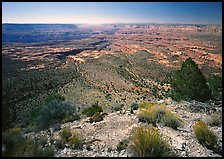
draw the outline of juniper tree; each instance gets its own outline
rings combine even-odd
[[[197,64],[190,58],[187,58],[182,64],[181,69],[174,72],[172,77],[171,80],[171,85],[172,89],[171,94],[172,98],[177,101],[184,100],[195,100],[203,102],[208,100],[212,98],[211,90],[208,85],[205,77],[202,73]]]

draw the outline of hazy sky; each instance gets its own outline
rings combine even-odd
[[[205,24],[222,24],[222,2],[2,2],[2,22],[5,23],[130,23],[141,22],[145,23],[149,22],[166,23]]]

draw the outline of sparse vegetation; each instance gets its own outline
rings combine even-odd
[[[61,140],[57,139],[56,141],[55,139],[55,147],[59,149],[63,149],[65,146],[64,142]]]
[[[130,143],[131,143],[131,149],[132,149],[135,156],[140,157],[160,157],[169,156],[171,151],[171,150],[168,144],[162,137],[157,129],[153,127],[139,127],[141,128],[137,128],[134,133]]]
[[[168,126],[174,129],[177,129],[178,127],[183,125],[183,123],[180,119],[180,118],[173,114],[174,113],[168,112],[165,114],[164,120],[165,121],[163,121],[165,126]]]
[[[87,108],[82,111],[82,114],[84,114],[89,117],[92,116],[97,112],[102,112],[103,110],[101,106],[99,106],[98,101],[91,106],[92,107]]]
[[[61,144],[65,143],[69,143],[69,146],[74,149],[78,149],[82,148],[83,144],[83,140],[84,141],[82,136],[77,132],[73,131],[72,133],[68,127],[65,127],[65,129],[64,127],[60,133],[60,136],[63,143],[60,142],[62,141],[57,141],[57,145],[60,149],[61,148],[64,146]]]
[[[131,107],[133,110],[137,110],[139,106],[137,103],[132,103]]]
[[[215,156],[222,153],[221,135],[222,131],[222,113],[221,109],[222,103],[222,59],[222,39],[220,26],[192,25],[144,25],[140,24],[122,25],[118,24],[110,25],[103,25],[96,28],[86,26],[67,29],[59,28],[49,32],[50,28],[37,24],[42,30],[32,32],[32,25],[20,25],[14,24],[7,29],[7,24],[3,24],[4,36],[11,36],[13,43],[5,41],[3,36],[2,54],[2,157],[31,157],[54,156],[55,147],[58,156],[83,156],[87,153],[96,156],[103,155],[110,156],[118,153],[111,149],[117,142],[117,151],[121,151],[118,156],[129,155],[129,151],[122,151],[130,145],[135,156],[169,156],[169,147],[159,132],[169,135],[171,143],[180,156]],[[183,123],[177,114],[181,115],[186,124],[193,122],[205,113],[209,114],[212,112],[217,113],[208,117],[205,122],[208,126],[198,123],[194,127],[195,135],[202,144],[213,151],[205,154],[202,146],[195,142],[187,143],[192,138],[192,131],[188,131],[191,125],[187,125],[176,131],[162,126],[167,126],[178,129]],[[203,102],[212,99],[209,103],[185,102],[179,104],[167,98],[170,97],[177,101],[194,99]],[[131,139],[125,137],[135,125],[147,125],[147,127],[137,128]],[[190,58],[183,62],[182,67],[171,76],[171,72],[179,66],[181,61],[187,56],[195,59],[194,63]],[[90,117],[79,122],[65,123],[80,119],[80,114]],[[138,103],[142,101],[155,101],[159,103],[170,103],[166,106],[147,102]],[[84,142],[86,147],[85,151],[70,151],[69,149],[82,149]],[[85,142],[80,132],[88,136],[89,141]],[[119,111],[121,112],[109,115],[105,112]],[[65,101],[65,97],[72,101],[75,105]],[[146,123],[136,123],[136,111],[139,121]],[[217,137],[209,129],[211,126]],[[57,37],[49,41],[49,37]],[[35,38],[40,36],[44,35],[41,39]],[[195,61],[200,64],[200,70]],[[66,127],[61,130],[67,124],[72,127]],[[26,27],[31,28],[26,31]],[[173,109],[176,113],[169,110]],[[101,149],[105,152],[100,153]],[[159,127],[150,127],[152,125]],[[73,132],[72,129],[78,130]]]
[[[63,142],[67,142],[72,135],[72,134],[68,127],[65,127],[65,129],[64,127],[60,133],[60,136]]]
[[[126,148],[128,145],[129,141],[126,139],[125,139],[121,141],[117,144],[117,149],[120,153],[121,150],[127,149]]]
[[[165,106],[145,102],[140,104],[140,111],[138,115],[139,121],[144,122],[151,123],[153,124],[160,123],[166,126],[172,127],[173,129],[177,129],[177,127],[181,126],[183,123],[179,117],[171,112],[171,111],[165,108]]]
[[[24,123],[28,123],[33,117],[31,114],[35,107],[36,108],[41,107],[42,103],[44,104],[45,102],[43,95],[49,92],[57,92],[57,90],[65,84],[72,81],[72,79],[80,76],[79,72],[77,71],[75,66],[70,67],[65,69],[59,68],[62,64],[63,64],[64,60],[58,60],[53,63],[48,62],[44,60],[44,63],[48,68],[41,71],[35,69],[27,71],[21,71],[21,69],[27,68],[31,65],[34,66],[41,63],[39,60],[33,60],[24,62],[20,60],[16,60],[12,58],[4,56],[2,61],[3,79],[2,89],[4,93],[2,97],[3,101],[2,104],[4,107],[2,115],[4,119],[3,122],[4,130],[8,129],[13,127],[13,123],[18,122]],[[22,111],[24,113],[17,113],[14,111],[18,110],[18,106]],[[21,120],[19,121],[15,119],[19,117]],[[55,69],[57,66],[59,69]]]
[[[83,143],[83,139],[81,135],[77,132],[73,131],[72,134],[72,135],[68,140],[70,147],[74,149],[82,149]]]
[[[55,99],[62,100],[66,100],[64,99],[66,98],[58,93],[54,93],[56,92],[50,94],[46,97],[45,102],[46,104]]]
[[[218,126],[222,125],[222,116],[214,113],[215,114],[211,114],[206,120],[206,123],[211,126]]]
[[[194,133],[199,143],[208,148],[209,149],[214,149],[214,147],[217,143],[217,137],[215,135],[208,127],[203,121],[198,121],[193,127]]]
[[[116,111],[114,112],[118,111],[121,111],[124,106],[125,105],[120,104],[116,104],[116,105],[112,107],[112,111]]]
[[[39,141],[42,147],[44,147],[47,143],[47,137],[45,136],[41,136],[39,139]]]
[[[50,147],[50,146],[42,148],[42,144],[40,141],[36,141],[33,139],[23,137],[21,133],[21,129],[19,128],[13,128],[6,131],[2,134],[2,142],[5,147],[5,149],[6,150],[2,151],[2,156],[5,157],[53,157],[54,155],[54,151],[53,147]]]
[[[174,72],[173,76],[171,80],[171,85],[172,89],[171,94],[172,98],[177,101],[184,100],[195,100],[203,102],[213,98],[212,97],[211,90],[208,85],[205,77],[202,73],[197,64],[190,58],[187,59],[182,64],[181,69]]]
[[[154,103],[143,101],[143,102],[139,104],[139,108],[142,109],[142,108],[147,109],[154,105]]]
[[[222,100],[222,77],[217,75],[213,75],[208,78],[209,87],[210,87],[212,91],[212,95],[214,99],[218,100]]]
[[[77,119],[78,119],[77,116],[76,108],[68,102],[59,100],[57,99],[53,99],[53,100],[48,103],[49,104],[44,105],[42,109],[40,110],[39,115],[38,115],[36,120],[37,124],[40,129],[45,129],[49,127],[51,125],[56,123],[60,123],[70,121]]]

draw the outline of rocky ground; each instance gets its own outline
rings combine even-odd
[[[89,120],[89,116],[81,119],[82,120],[65,123],[61,125],[57,128],[50,128],[49,130],[43,131],[37,133],[31,132],[24,135],[33,137],[48,136],[48,144],[53,144],[56,142],[50,142],[51,138],[55,139],[59,138],[59,133],[61,128],[68,127],[72,130],[77,130],[85,139],[85,144],[83,145],[83,149],[77,149],[79,150],[72,149],[67,145],[62,149],[57,149],[55,155],[57,157],[95,157],[99,156],[114,157],[131,157],[132,155],[129,148],[126,149],[119,152],[116,148],[117,144],[124,139],[128,139],[132,133],[133,128],[145,125],[146,123],[139,122],[137,117],[138,109],[132,113],[129,109],[123,110],[112,113],[105,115],[102,121],[90,123]],[[176,103],[169,100],[162,100],[158,103],[165,103],[167,108],[176,113],[180,116],[184,123],[184,125],[176,130],[169,127],[163,126],[158,125],[158,129],[163,136],[167,138],[173,150],[177,156],[182,157],[222,157],[221,155],[214,152],[199,144],[193,133],[193,126],[197,120],[205,120],[210,114],[215,112],[221,115],[222,111],[221,106],[223,104],[215,105],[202,103],[193,101],[191,102],[186,102]],[[208,127],[215,133],[218,138],[219,149],[222,149],[222,126],[218,126],[212,127]],[[197,111],[191,107],[198,107]]]

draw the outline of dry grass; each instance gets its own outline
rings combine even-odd
[[[132,137],[131,140],[131,146],[130,146],[135,156],[140,157],[156,157],[169,156],[169,155],[171,151],[169,150],[171,150],[168,144],[162,137],[157,129],[153,127],[138,127],[140,128],[136,128],[135,132]]]
[[[218,126],[222,125],[222,116],[217,114],[212,114],[206,119],[206,123],[211,126]]]
[[[83,140],[84,142],[82,135],[81,137],[81,133],[80,135],[79,133],[74,131],[73,133],[72,131],[72,136],[70,137],[68,141],[69,141],[69,144],[71,148],[76,149],[81,149],[83,146]]]
[[[42,149],[42,145],[41,141],[36,141],[32,139],[23,137],[21,133],[21,129],[19,128],[13,128],[4,132],[2,135],[3,142],[2,142],[5,147],[5,149],[6,150],[2,151],[2,156],[5,157],[53,157],[54,155],[54,148],[50,146],[43,148]]]
[[[172,128],[176,129],[183,124],[182,120],[176,115],[170,111],[171,110],[166,109],[164,105],[159,105],[145,102],[140,104],[140,110],[138,114],[138,117],[140,121],[146,122],[154,124],[156,123],[160,123],[166,126],[172,127]]]
[[[63,142],[67,142],[72,135],[71,132],[68,127],[65,127],[65,129],[64,127],[60,133],[60,136]]]
[[[65,129],[64,127],[60,133],[61,138],[63,142],[63,143],[67,143],[65,142],[69,143],[69,146],[74,149],[77,149],[82,148],[84,140],[82,136],[82,135],[75,131],[73,131],[71,132],[69,128],[65,127]],[[60,147],[63,147],[63,145],[60,145],[62,143],[59,143],[59,148]]]
[[[203,121],[198,121],[193,127],[194,133],[196,137],[200,144],[201,144],[206,147],[210,149],[213,149],[214,147],[217,143],[217,137],[215,135],[208,127]]]

